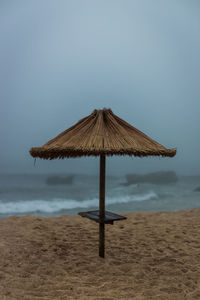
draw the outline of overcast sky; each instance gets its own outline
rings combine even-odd
[[[1,103],[0,116],[1,123],[0,172],[81,172],[98,173],[99,162],[97,158],[70,159],[49,161],[37,160],[35,168],[28,150],[34,146],[40,146],[96,109],[111,108],[114,113],[168,148],[177,147],[177,154],[176,158],[135,158],[125,157],[107,158],[107,170],[109,174],[140,173],[161,170],[174,170],[182,174],[200,174],[200,117],[200,0],[90,0],[17,0],[0,0],[0,99]]]

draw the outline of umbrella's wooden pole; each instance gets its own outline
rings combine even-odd
[[[100,156],[100,185],[99,204],[99,213],[100,217],[99,230],[99,256],[103,258],[104,258],[105,252],[105,227],[104,221],[105,215],[105,156],[106,155],[102,154]]]

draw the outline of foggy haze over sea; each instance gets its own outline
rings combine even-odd
[[[29,148],[36,146],[40,146],[84,117],[90,114],[94,109],[111,108],[113,112],[167,148],[177,148],[177,155],[173,158],[147,158],[113,157],[107,159],[107,174],[120,176],[129,173],[145,173],[160,170],[174,170],[179,174],[196,175],[200,174],[200,141],[199,137],[200,121],[200,53],[200,1],[170,0],[166,1],[146,0],[74,1],[62,0],[56,1],[48,0],[38,1],[40,0],[0,1],[0,118],[1,122],[0,129],[1,144],[0,151],[0,173],[78,173],[99,174],[99,159],[91,157],[87,158],[46,161],[37,159],[35,167],[33,158],[29,154]]]

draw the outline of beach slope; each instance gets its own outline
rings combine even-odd
[[[124,214],[128,220],[117,222],[113,225],[106,225],[106,255],[104,259],[98,257],[98,224],[80,216],[65,216],[50,218],[45,218],[33,216],[17,217],[11,217],[0,220],[0,299],[18,300],[56,300],[97,299],[101,300],[152,299],[177,299],[200,299],[200,209],[175,212],[143,213],[134,213]]]

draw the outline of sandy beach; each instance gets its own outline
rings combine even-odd
[[[117,222],[113,225],[106,225],[106,255],[104,259],[98,257],[98,224],[81,216],[66,216],[46,218],[33,216],[15,217],[15,216],[0,220],[0,299],[18,300],[61,299],[72,300],[79,299],[110,300],[118,299],[123,300],[130,299],[200,299],[200,209],[175,212],[143,213],[134,213],[124,214],[127,220]]]

